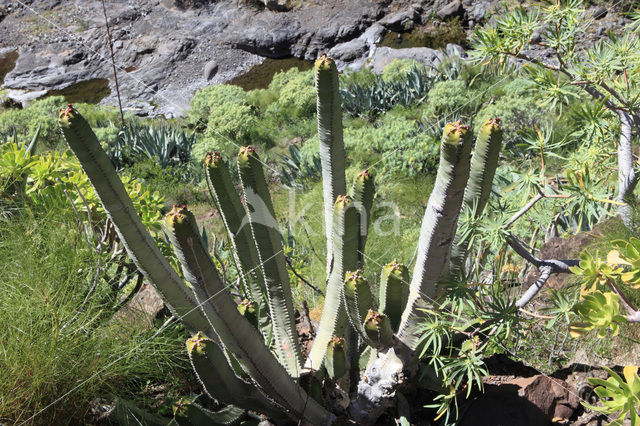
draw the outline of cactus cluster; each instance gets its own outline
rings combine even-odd
[[[176,406],[175,419],[180,424],[231,423],[257,412],[279,422],[303,420],[313,425],[332,424],[337,414],[348,415],[361,424],[372,423],[405,382],[398,370],[415,361],[416,325],[422,307],[438,294],[436,283],[450,273],[451,248],[462,203],[486,204],[500,146],[500,132],[496,121],[486,122],[481,131],[471,160],[472,137],[468,127],[459,122],[447,124],[442,138],[440,168],[424,217],[412,277],[408,268],[395,260],[382,268],[377,299],[363,273],[366,243],[375,191],[372,171],[359,172],[348,192],[345,180],[345,160],[337,70],[334,61],[324,55],[316,62],[318,128],[323,179],[327,251],[327,277],[324,307],[316,337],[307,360],[303,359],[295,326],[292,295],[278,224],[260,159],[253,148],[243,147],[236,158],[240,185],[235,188],[227,161],[217,152],[207,154],[204,163],[210,193],[228,235],[241,284],[240,298],[231,296],[199,234],[195,218],[186,206],[176,206],[165,216],[166,231],[183,271],[184,281],[162,255],[140,221],[114,169],[86,121],[70,106],[60,111],[60,126],[67,142],[87,173],[129,254],[149,282],[155,286],[173,312],[193,335],[186,344],[192,366],[207,395],[228,408],[216,414],[185,400]],[[346,405],[326,396],[329,388],[347,395]]]

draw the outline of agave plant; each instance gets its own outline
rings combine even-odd
[[[196,140],[195,132],[190,135],[179,129],[163,125],[158,127],[141,124],[126,126],[121,130],[114,145],[108,147],[108,153],[117,168],[124,166],[131,157],[146,157],[156,162],[163,168],[189,163],[192,148]]]
[[[302,421],[316,425],[329,424],[344,416],[360,424],[373,424],[386,409],[395,404],[399,390],[417,380],[419,369],[420,322],[425,310],[442,290],[437,283],[450,274],[450,256],[460,210],[464,202],[478,207],[486,204],[500,149],[499,124],[493,119],[482,127],[471,162],[473,138],[469,127],[459,122],[449,123],[443,129],[439,167],[434,188],[424,214],[412,275],[406,266],[394,261],[382,268],[378,298],[374,297],[362,271],[374,192],[374,176],[368,171],[360,172],[347,192],[341,104],[335,62],[324,55],[315,62],[320,160],[322,171],[327,263],[327,276],[324,307],[316,337],[308,357],[303,359],[295,326],[292,297],[280,230],[259,155],[252,147],[243,147],[236,158],[240,191],[232,184],[231,169],[220,153],[208,153],[204,162],[211,195],[226,229],[240,279],[241,298],[233,298],[210,255],[192,213],[184,206],[174,206],[165,219],[166,230],[187,283],[169,264],[141,222],[112,165],[86,121],[70,106],[60,111],[60,124],[64,137],[86,171],[129,254],[148,281],[154,285],[172,311],[194,336],[186,342],[191,362],[207,395],[228,407],[222,412],[211,412],[190,401],[177,405],[175,421],[186,423],[229,422],[257,413],[281,423]],[[456,254],[454,265],[464,260],[464,254]]]

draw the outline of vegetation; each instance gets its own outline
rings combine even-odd
[[[99,396],[114,404],[111,422],[135,418],[158,424],[197,418],[218,422],[303,419],[320,424],[334,417],[372,424],[376,419],[412,421],[402,404],[421,404],[438,422],[454,422],[460,406],[483,390],[487,356],[501,352],[548,372],[566,366],[576,348],[587,346],[605,362],[618,352],[638,350],[640,238],[635,220],[637,172],[631,142],[637,135],[638,42],[636,33],[611,34],[591,47],[580,38],[594,24],[575,1],[517,8],[498,15],[494,24],[477,29],[471,44],[476,62],[449,56],[434,70],[407,60],[392,62],[379,77],[366,70],[338,75],[329,59],[321,59],[315,71],[278,72],[267,88],[247,91],[228,84],[207,88],[194,97],[186,120],[162,121],[126,117],[122,129],[116,110],[81,104],[62,111],[62,128],[79,161],[63,147],[56,116],[63,97],[46,98],[22,110],[0,110],[1,282],[7,287],[0,300],[6,328],[0,359],[0,423],[56,419],[88,420]],[[637,372],[630,366],[604,380],[590,379],[602,401],[584,406],[614,417],[638,419]],[[129,316],[128,307],[144,280],[156,286],[171,308],[154,321]],[[545,241],[554,236],[568,237],[588,230],[596,242],[561,259],[543,259]],[[294,313],[305,302],[320,325],[310,348],[299,345]],[[561,288],[544,288],[553,274],[570,275]],[[530,48],[545,47],[555,55],[538,60]],[[186,351],[196,375],[186,369],[183,342],[188,337],[178,319],[190,335]],[[163,388],[158,403],[147,398],[150,388]]]

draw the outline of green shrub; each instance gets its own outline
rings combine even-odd
[[[267,113],[272,112],[277,114],[283,118],[301,118],[299,117],[311,118],[315,114],[316,104],[316,96],[313,84],[313,74],[312,70],[301,72],[297,68],[293,68],[288,71],[276,74],[273,80],[269,86],[269,90],[277,94],[275,102],[267,109]]]
[[[404,58],[406,59],[396,59],[394,60],[384,68],[382,75],[383,80],[390,82],[395,82],[402,81],[406,76],[407,72],[413,68],[418,68],[425,69],[424,65],[412,59]]]
[[[430,119],[439,119],[446,117],[450,120],[458,116],[464,116],[473,114],[483,102],[483,91],[473,88],[468,87],[467,83],[460,79],[453,80],[441,81],[433,85],[428,95],[427,101],[425,102],[424,111],[425,116]]]
[[[10,109],[0,113],[0,140],[7,140],[16,134],[20,140],[31,140],[40,126],[39,141],[51,147],[61,144],[61,138],[58,132],[57,118],[59,106],[64,104],[64,98],[59,96],[55,96],[36,101],[28,107],[23,109]]]
[[[528,128],[532,128],[544,116],[548,116],[551,114],[544,114],[544,110],[538,106],[533,95],[528,90],[530,83],[526,80],[521,78],[517,78],[510,81],[498,90],[494,96],[498,98],[493,102],[483,107],[478,113],[474,121],[474,125],[477,129],[486,119],[494,117],[499,117],[501,121],[501,126],[503,130],[505,144],[513,143],[518,137],[518,131]]]
[[[358,169],[364,169],[376,163],[376,170],[380,173],[377,179],[384,181],[387,176],[414,176],[435,171],[437,165],[439,148],[439,137],[432,135],[424,130],[423,122],[405,117],[402,113],[392,112],[386,114],[374,124],[357,127],[346,127],[344,133],[344,141],[349,163]],[[318,151],[318,138],[314,137],[305,142],[301,149],[302,157],[306,162],[311,162],[313,157]]]
[[[0,281],[4,285],[0,297],[0,321],[3,325],[0,335],[2,346],[0,353],[0,423],[14,424],[85,424],[91,417],[90,410],[96,398],[116,395],[129,399],[136,398],[145,382],[155,386],[178,381],[177,377],[188,377],[188,364],[182,348],[184,333],[174,325],[153,340],[149,339],[155,330],[141,327],[141,318],[136,315],[107,318],[114,301],[108,298],[110,285],[100,278],[91,298],[83,302],[94,282],[96,271],[105,260],[99,261],[94,251],[87,248],[71,209],[40,210],[24,210],[10,220],[0,220]],[[32,422],[27,419],[45,409]]]
[[[192,128],[204,133],[204,137],[193,146],[192,158],[198,161],[202,160],[207,152],[216,150],[228,154],[236,152],[239,147],[250,144],[255,145],[270,146],[272,142],[264,129],[259,126],[259,120],[254,106],[250,104],[249,97],[245,91],[237,86],[223,85],[206,87],[197,93],[192,100],[187,122]]]

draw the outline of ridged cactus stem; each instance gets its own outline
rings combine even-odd
[[[156,244],[153,238],[145,228],[136,212],[132,203],[110,160],[87,122],[70,104],[67,108],[60,110],[59,124],[66,142],[80,163],[92,184],[100,201],[113,224],[130,257],[145,277],[157,290],[174,315],[181,319],[186,328],[193,332],[210,329],[208,322],[199,309],[191,291],[162,254]]]
[[[325,299],[319,328],[310,353],[304,368],[318,370],[322,365],[328,343],[334,335],[343,336],[347,321],[342,295],[345,273],[357,269],[357,251],[359,243],[358,213],[350,196],[340,195],[335,202],[333,215],[334,227],[332,234],[334,242],[333,250],[334,256],[334,264],[326,286]]]
[[[247,210],[248,226],[250,227],[257,250],[265,282],[264,286],[266,290],[273,327],[276,350],[281,361],[289,373],[294,377],[299,377],[301,371],[303,358],[299,345],[294,316],[292,295],[279,226],[277,222],[271,198],[264,175],[261,163],[254,149],[249,146],[241,149],[238,155],[238,164]]]
[[[328,374],[331,379],[336,380],[342,378],[347,373],[347,366],[346,343],[344,338],[335,336],[328,342],[325,365]]]
[[[300,388],[264,344],[256,329],[238,311],[237,306],[221,280],[216,268],[201,239],[192,213],[185,208],[175,207],[167,216],[165,221],[168,234],[171,240],[175,253],[181,264],[185,277],[191,284],[195,295],[201,306],[203,312],[218,334],[222,342],[265,393],[271,397],[286,410],[288,415],[297,419],[301,417],[312,423],[326,424],[333,420],[331,414],[313,400],[308,401],[304,390]]]
[[[339,81],[337,68],[334,61],[323,54],[315,63],[314,69],[317,94],[317,104],[319,151],[322,169],[325,230],[327,249],[327,275],[329,275],[333,256],[333,249],[332,236],[333,228],[332,221],[333,205],[338,194],[346,194],[345,167],[345,153],[343,139],[341,100],[339,92]]]
[[[199,381],[208,396],[220,403],[231,404],[247,410],[257,411],[271,416],[275,418],[282,418],[282,414],[273,409],[273,402],[263,395],[256,387],[234,377],[230,378],[223,374],[219,367],[228,364],[225,356],[216,343],[199,331],[186,342],[187,351],[193,368]]]
[[[502,131],[499,124],[500,120],[496,118],[490,118],[484,122],[478,134],[471,162],[469,177],[464,194],[463,208],[474,209],[474,219],[481,216],[489,199],[502,145]],[[450,267],[452,274],[457,274],[463,271],[468,248],[468,241],[460,241],[460,236],[456,235],[452,246]]]
[[[409,275],[408,268],[395,260],[382,268],[379,292],[379,311],[387,315],[390,319],[393,330],[397,331],[400,323],[402,314],[407,304],[409,292]]]
[[[390,320],[386,315],[369,309],[364,321],[364,329],[368,340],[372,342],[374,347],[381,349],[391,347],[393,344],[393,333]]]
[[[417,249],[417,259],[414,267],[407,306],[404,311],[399,329],[399,337],[408,348],[415,349],[419,336],[417,324],[419,320],[419,308],[426,300],[435,298],[438,294],[436,283],[448,272],[449,254],[459,212],[461,208],[465,186],[469,176],[470,156],[472,141],[468,126],[457,122],[446,124],[441,144],[440,161],[435,183],[423,219]]]
[[[351,272],[347,272],[344,283],[343,293],[345,304],[345,308],[347,315],[352,327],[357,331],[361,338],[368,342],[368,337],[364,329],[364,321],[370,309],[374,309],[373,303],[373,299],[368,281],[364,277],[361,270]]]
[[[370,227],[371,212],[375,191],[374,178],[372,174],[368,169],[357,174],[352,187],[352,196],[359,212],[360,232],[360,240],[358,250],[358,256],[359,268],[364,268],[364,255],[369,225]]]
[[[128,254],[145,277],[159,293],[171,311],[184,324],[185,328],[194,333],[201,330],[213,337],[217,335],[200,308],[193,294],[159,250],[153,238],[145,228],[136,212],[130,199],[111,162],[85,119],[71,105],[60,111],[59,124],[65,139],[87,175]],[[231,386],[234,381],[240,381],[226,362],[221,362],[209,367],[218,370],[221,376]]]
[[[204,408],[197,404],[182,398],[173,407],[175,423],[181,426],[197,426],[220,425],[228,425],[235,424],[240,421],[245,414],[243,410],[233,406],[229,406],[225,407],[218,412],[214,412]]]
[[[253,301],[260,301],[264,292],[264,278],[261,271],[258,253],[251,234],[250,226],[243,226],[242,220],[246,218],[246,212],[239,195],[233,185],[228,166],[218,151],[206,154],[204,162],[207,181],[212,199],[221,217],[233,247],[233,254],[238,270],[244,272],[240,275],[249,288]]]

